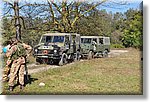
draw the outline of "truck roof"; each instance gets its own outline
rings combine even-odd
[[[81,38],[106,38],[103,36],[81,36]]]
[[[55,35],[59,36],[70,35],[70,34],[73,35],[80,35],[76,33],[47,33],[42,35],[47,36],[51,36]]]
[[[61,36],[66,35],[70,35],[70,33],[47,33],[42,35],[46,36],[50,36],[54,35]]]

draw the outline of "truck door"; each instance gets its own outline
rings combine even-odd
[[[75,53],[76,51],[76,35],[72,35],[71,38],[71,49],[72,53]]]
[[[98,43],[99,48],[99,52],[103,52],[104,48],[104,45],[103,38],[99,38],[99,45]]]
[[[92,43],[92,39],[90,38],[81,38],[81,43],[82,53],[87,54],[88,54],[90,50],[93,50]]]

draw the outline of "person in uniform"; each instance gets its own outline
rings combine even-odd
[[[25,58],[30,55],[29,54],[32,50],[32,47],[24,43],[22,43],[15,38],[12,39],[13,45],[14,46],[10,46],[12,47],[7,51],[6,55],[8,58],[9,56],[12,61],[12,63],[10,71],[9,81],[8,83],[10,92],[11,91],[13,91],[14,85],[14,81],[16,77],[17,76],[18,76],[20,87],[20,89],[23,89],[24,85],[24,79],[25,63],[26,63]],[[28,50],[28,54],[27,53]]]
[[[5,59],[6,64],[3,70],[3,74],[2,78],[3,82],[7,82],[8,81],[8,77],[10,70],[12,59],[11,61],[10,57],[6,58],[6,56],[3,57],[5,57],[4,61]],[[10,42],[9,40],[7,43],[7,47],[6,45],[2,50],[2,53],[6,54],[7,51],[11,48],[12,44],[11,40]]]

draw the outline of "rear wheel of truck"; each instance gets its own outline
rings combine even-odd
[[[92,51],[90,51],[87,58],[89,60],[93,58],[94,54]]]
[[[63,54],[58,64],[59,64],[59,66],[65,65],[67,62],[67,56],[64,52]]]
[[[104,50],[102,56],[104,58],[108,57],[108,51],[106,50]]]

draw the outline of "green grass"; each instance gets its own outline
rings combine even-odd
[[[129,49],[129,52],[120,55],[112,58],[101,58],[77,62],[64,66],[54,69],[50,69],[47,71],[36,73],[31,75],[33,79],[38,79],[29,84],[27,84],[24,90],[21,92],[17,86],[14,90],[14,92],[10,92],[6,90],[8,86],[6,85],[8,84],[4,84],[4,89],[3,94],[142,94],[142,69],[140,59],[140,51],[133,49]],[[44,81],[45,85],[46,86],[40,88],[39,83]]]

